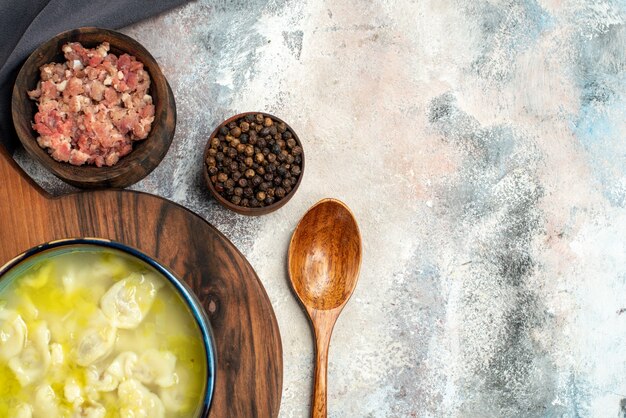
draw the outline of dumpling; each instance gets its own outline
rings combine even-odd
[[[138,326],[142,321],[150,309],[158,291],[164,285],[153,273],[134,273],[114,284],[102,297],[100,301],[100,305],[104,314],[109,320],[114,327],[125,329],[132,329]]]
[[[95,402],[90,402],[92,403],[85,404],[75,407],[73,413],[72,418],[105,418],[107,412],[105,408],[101,405]]]
[[[104,317],[102,312],[98,311],[91,319],[89,328],[81,334],[75,349],[75,354],[76,362],[81,366],[88,366],[105,358],[112,352],[116,341],[117,333],[117,329],[109,324]]]
[[[148,349],[139,356],[139,359],[133,369],[133,377],[145,384],[156,384],[162,387],[167,387],[177,383],[177,376],[175,372],[176,364],[176,356],[172,353],[168,351],[161,351],[154,349]]]
[[[59,406],[57,397],[54,391],[50,385],[43,385],[38,387],[35,393],[35,400],[33,418],[56,418],[60,416]]]
[[[33,414],[33,410],[31,405],[23,403],[18,405],[11,411],[10,412],[10,416],[14,418],[32,418]]]
[[[183,412],[188,412],[193,405],[195,397],[194,392],[190,387],[190,383],[191,379],[189,371],[186,369],[180,367],[176,369],[177,383],[168,387],[160,387],[159,392],[160,398],[165,408],[169,412],[179,414]]]
[[[118,395],[120,402],[120,417],[146,418],[163,418],[165,415],[165,409],[163,404],[157,395],[151,392],[136,379],[130,379],[121,383],[118,388]]]
[[[27,328],[25,323],[21,316],[15,311],[7,309],[0,309],[0,359],[7,360],[19,354],[24,347],[27,335]]]
[[[65,383],[64,388],[64,396],[67,401],[71,404],[75,405],[79,405],[83,403],[84,399],[82,396],[82,391],[81,387],[78,382],[75,378],[68,378]]]
[[[8,365],[22,386],[26,386],[36,381],[42,377],[48,369],[51,362],[51,357],[49,349],[50,333],[45,322],[41,322],[35,328],[32,333],[32,340],[27,343],[19,356],[14,357],[9,360]]]
[[[105,371],[101,374],[96,367],[92,365],[87,368],[85,372],[85,379],[87,384],[86,388],[88,392],[109,392],[115,390],[119,384],[119,380],[110,374]]]
[[[134,367],[138,359],[137,355],[132,352],[123,352],[118,355],[111,363],[101,374],[95,366],[90,366],[86,372],[86,380],[88,389],[103,392],[110,392],[118,388],[119,383],[124,380],[132,377]]]

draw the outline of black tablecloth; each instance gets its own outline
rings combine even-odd
[[[11,1],[0,0],[0,140],[12,153],[18,141],[12,123],[10,103],[13,84],[21,65],[32,51],[42,43],[63,31],[86,26],[94,26],[113,29],[123,27],[181,4],[189,0],[15,0]]]

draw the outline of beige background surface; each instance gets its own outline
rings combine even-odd
[[[307,417],[312,376],[312,341],[307,322],[288,287],[285,255],[292,230],[309,206],[325,196],[343,199],[357,215],[365,242],[361,279],[334,332],[329,371],[329,416],[337,417],[623,417],[626,409],[626,235],[625,1],[542,0],[372,1],[275,0],[203,1],[187,5],[123,31],[144,44],[158,60],[175,93],[179,113],[175,142],[159,168],[132,188],[161,195],[195,210],[230,238],[252,263],[269,294],[280,325],[284,348],[284,386],[281,417]],[[297,195],[280,211],[258,218],[243,217],[223,209],[210,198],[201,178],[202,151],[210,131],[227,116],[249,110],[269,111],[290,123],[303,141],[308,163]],[[47,189],[59,194],[70,191],[20,152],[17,160]]]

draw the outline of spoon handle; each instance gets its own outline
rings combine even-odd
[[[314,389],[312,403],[312,409],[311,418],[327,418],[327,373],[329,346],[335,318],[325,318],[322,316],[323,319],[317,323],[315,327],[316,353],[316,358],[314,382]]]

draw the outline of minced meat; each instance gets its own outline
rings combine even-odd
[[[118,56],[109,52],[109,44],[105,42],[93,49],[84,48],[80,43],[67,43],[62,49],[67,62],[45,64],[40,69],[40,79],[35,90],[28,92],[29,97],[38,102],[38,111],[35,116],[33,126],[40,136],[36,139],[39,145],[48,151],[55,160],[75,165],[94,164],[99,167],[115,165],[121,157],[132,151],[133,141],[142,140],[148,136],[154,117],[155,107],[149,94],[150,78],[143,65],[133,56],[126,54]]]

